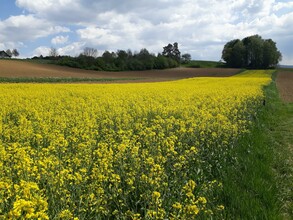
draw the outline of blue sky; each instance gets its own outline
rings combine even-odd
[[[162,52],[162,47],[169,43],[178,42],[181,53],[190,53],[193,59],[204,60],[220,60],[223,47],[226,42],[236,38],[241,39],[247,36],[258,34],[266,39],[270,38],[275,41],[283,56],[282,64],[293,64],[293,0],[282,1],[274,0],[213,0],[207,1],[201,0],[81,0],[0,0],[0,50],[18,48],[21,57],[31,57],[37,55],[47,55],[51,47],[58,48],[58,54],[75,56],[82,52],[84,47],[93,47],[98,49],[100,55],[106,50],[115,51],[119,49],[138,51],[142,48],[146,48],[151,52],[155,53]]]

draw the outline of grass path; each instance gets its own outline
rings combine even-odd
[[[270,93],[277,91],[273,82],[270,86],[266,87],[267,103],[260,111],[258,117],[256,117],[252,127],[251,132],[237,142],[231,151],[230,160],[224,165],[223,182],[223,197],[226,210],[224,219],[280,219],[278,203],[278,191],[274,173],[272,168],[274,167],[274,147],[270,139],[268,139],[271,116],[271,103],[275,103],[270,100],[271,95]]]
[[[272,83],[265,88],[266,100],[265,106],[260,110],[259,115],[255,120],[254,126],[252,128],[252,132],[235,144],[235,148],[231,149],[231,154],[223,169],[223,193],[222,198],[226,207],[224,219],[293,219],[293,127],[293,103],[286,103],[281,100],[276,84],[276,74],[274,74]]]
[[[285,97],[284,102],[280,98],[275,100],[274,104],[272,107],[275,113],[273,116],[273,120],[270,127],[269,134],[276,149],[276,156],[275,171],[279,192],[279,202],[282,215],[284,219],[293,219],[293,102],[288,102],[288,96],[284,96],[283,91],[279,84],[278,88],[281,94],[277,94],[278,96]],[[293,78],[293,73],[289,73],[291,74],[291,81]],[[277,78],[278,81],[279,74]]]
[[[283,215],[285,219],[293,219],[293,103],[286,104],[280,103],[281,107],[279,111],[281,112],[278,122],[272,129],[270,133],[271,133],[273,140],[275,141],[277,161],[276,165],[276,174],[278,178],[278,182],[280,194],[280,198],[281,210]]]

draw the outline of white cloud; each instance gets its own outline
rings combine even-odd
[[[39,18],[37,18],[33,15],[21,15],[17,16],[12,16],[5,20],[0,22],[0,33],[1,31],[0,40],[3,41],[10,41],[19,42],[30,41],[53,34],[64,32],[68,32],[69,30],[68,28],[57,25],[54,25],[49,21]]]
[[[107,49],[111,50],[126,49],[138,50],[144,46],[152,52],[161,52],[164,45],[177,41],[184,51],[191,53],[194,59],[220,59],[222,49],[225,43],[231,39],[240,38],[255,34],[259,34],[265,38],[272,38],[279,45],[286,61],[291,60],[293,52],[285,48],[291,47],[280,42],[288,43],[287,36],[293,36],[293,27],[292,15],[293,1],[282,2],[275,0],[212,0],[208,2],[204,0],[125,0],[121,2],[114,0],[103,0],[99,1],[93,0],[16,0],[16,5],[32,14],[25,17],[18,16],[18,21],[10,22],[13,27],[8,26],[9,21],[4,21],[4,30],[0,23],[0,32],[8,35],[16,32],[16,27],[21,29],[20,35],[11,41],[23,41],[68,31],[64,26],[70,27],[74,26],[77,30],[69,35],[69,39],[54,38],[51,43],[56,44],[69,41],[74,33],[81,45],[94,47],[100,50]],[[21,27],[29,28],[26,32]],[[22,18],[28,20],[22,23]],[[23,24],[33,24],[32,27]]]
[[[33,0],[35,1],[29,0],[16,0],[16,4],[18,7],[23,8],[36,15],[51,21],[62,23],[62,24],[70,22],[78,23],[84,21],[88,21],[86,20],[91,19],[96,15],[95,7],[92,6],[94,2],[89,1],[73,0]],[[89,4],[85,4],[83,3],[89,2]]]
[[[24,47],[24,44],[21,42],[5,41],[4,43],[0,43],[0,50],[4,50],[17,48]]]
[[[85,43],[79,42],[74,42],[74,43],[64,46],[65,47],[56,48],[59,55],[63,55],[78,56],[81,52],[82,54],[83,49],[85,45]],[[38,56],[42,55],[43,56],[47,56],[50,54],[51,48],[52,47],[44,46],[39,46],[41,47],[37,47],[33,52],[31,56]]]
[[[77,56],[81,53],[82,53],[83,49],[85,45],[85,43],[81,42],[75,42],[73,43],[65,46],[63,47],[57,49],[59,50],[57,50],[60,55],[64,55]]]
[[[48,9],[50,7],[52,7],[54,2],[49,0],[40,0],[36,1],[22,0],[17,0],[16,3],[17,6],[24,8],[30,11],[30,12],[34,12],[41,11]]]
[[[274,5],[273,8],[274,11],[279,11],[283,9],[293,9],[293,1],[289,2],[279,2]]]
[[[67,35],[68,36],[63,36],[62,35],[54,37],[51,41],[52,44],[56,45],[60,44],[64,44],[68,42],[69,36]]]
[[[96,27],[88,27],[86,28],[77,30],[77,33],[81,39],[81,40],[86,42],[91,45],[95,45],[101,47],[108,45],[117,45],[120,39],[120,36],[117,35],[110,30]]]
[[[48,56],[50,52],[51,48],[46,46],[39,46],[41,47],[37,47],[33,52],[33,55],[31,56],[42,56],[40,55],[44,56]]]
[[[4,43],[0,43],[0,50],[5,50],[6,48]]]

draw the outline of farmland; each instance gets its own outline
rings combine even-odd
[[[41,64],[24,61],[6,60],[0,60],[0,82],[73,82],[110,82],[143,82],[166,81],[195,77],[225,77],[234,75],[239,72],[239,69],[232,69],[228,68],[224,69],[208,68],[197,69],[193,68],[178,68],[162,70],[134,71],[113,72],[84,70],[80,69],[65,67],[49,64]]]
[[[293,70],[288,70],[284,69],[286,70],[281,70],[278,72],[278,76],[276,80],[277,86],[280,93],[280,95],[285,102],[290,103],[288,102],[293,102]]]
[[[238,139],[250,132],[250,128],[263,106],[264,95],[262,87],[270,83],[272,71],[247,71],[235,76],[223,78],[193,78],[168,82],[133,84],[3,84],[0,88],[0,116],[1,120],[0,155],[0,217],[14,219],[23,217],[29,219],[106,219],[110,218],[123,219],[192,219],[196,217],[206,219],[215,216],[220,219],[225,207],[216,194],[223,186],[220,180],[221,167],[229,157],[230,150],[237,148]]]

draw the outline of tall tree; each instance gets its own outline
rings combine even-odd
[[[54,58],[58,56],[59,55],[57,49],[53,47],[52,46],[49,52],[49,56],[51,57],[55,57]]]
[[[276,43],[270,39],[268,39],[264,41],[263,48],[263,68],[269,68],[277,65],[282,58],[282,57],[281,53],[278,50],[276,46]]]
[[[12,54],[12,53],[10,49],[7,49],[6,51],[7,55],[9,55],[11,58]]]
[[[263,39],[258,35],[252,35],[254,36],[247,37],[243,39],[243,43],[245,47],[246,51],[246,63],[247,67],[255,68],[259,68],[262,67],[263,57]]]
[[[119,50],[115,53],[117,54],[117,58],[115,60],[115,65],[121,70],[125,70],[127,69],[127,65],[128,55],[126,51],[124,50]]]
[[[17,49],[13,49],[12,51],[12,55],[15,57],[18,57],[19,55],[19,53]]]
[[[242,41],[238,40],[237,40],[234,45],[232,49],[231,60],[231,66],[234,67],[239,68],[243,66],[244,66],[245,60],[245,48]]]
[[[185,64],[190,62],[191,60],[191,55],[188,53],[186,53],[182,55],[181,58],[181,63]]]
[[[173,58],[179,63],[180,63],[181,53],[179,50],[178,45],[178,44],[176,41],[173,45]]]
[[[234,45],[238,42],[236,41],[240,41],[237,39],[233,39],[235,40],[232,40],[226,43],[222,52],[222,59],[228,64],[226,65],[232,66],[233,61],[232,59],[233,55],[232,57],[232,52]]]
[[[88,57],[92,57],[96,58],[98,54],[97,49],[88,47],[85,47],[83,53],[83,55]]]
[[[132,51],[130,50],[132,49],[128,49],[127,52],[128,58],[131,58],[133,55]]]
[[[142,48],[144,49],[141,49],[139,53],[136,55],[139,60],[143,63],[144,67],[144,69],[153,69],[154,65],[154,56],[151,54],[149,52],[146,48]]]
[[[117,54],[117,58],[120,60],[126,61],[129,55],[128,54],[125,50],[119,50],[115,53]]]
[[[236,39],[229,41],[224,47],[224,48],[222,52],[222,58],[226,63],[228,66],[235,67],[241,67],[245,65],[245,48],[242,41],[238,39]]]
[[[114,52],[110,52],[106,50],[103,54],[102,56],[105,62],[108,63],[112,63],[114,61],[117,56]]]
[[[180,54],[181,54],[178,47],[178,43],[176,42],[174,43],[173,44],[173,45],[169,43],[167,46],[163,47],[163,50],[162,55],[173,59],[177,61],[179,64],[180,62],[181,57]]]

